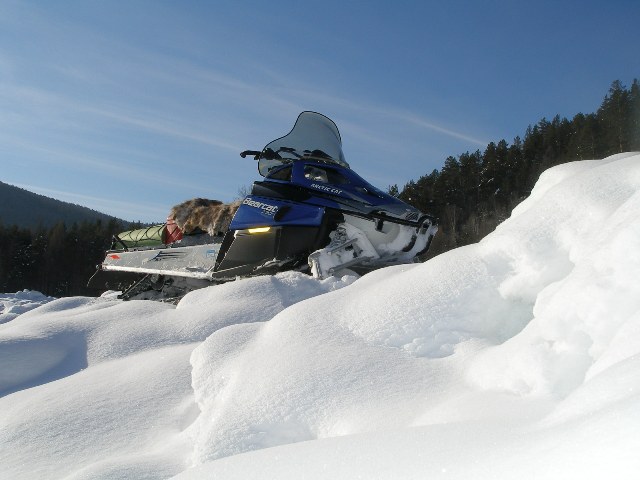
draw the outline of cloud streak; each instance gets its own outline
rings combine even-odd
[[[423,128],[467,142],[480,146],[485,146],[489,143],[487,140],[483,140],[455,130],[450,129],[426,120],[412,113],[398,111],[393,113],[393,115],[397,120],[401,120],[419,127]]]
[[[489,143],[486,139],[481,139],[453,127],[444,125],[440,122],[427,119],[417,113],[378,103],[371,102],[366,99],[360,98],[355,100],[330,94],[319,88],[300,87],[299,85],[289,86],[282,93],[299,99],[299,101],[314,104],[326,105],[338,111],[346,111],[353,112],[364,118],[374,115],[388,118],[389,122],[400,122],[411,125],[478,146],[485,146]],[[291,80],[272,71],[268,75],[284,83],[291,83]]]

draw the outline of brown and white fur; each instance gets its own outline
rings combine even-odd
[[[174,220],[177,226],[186,234],[192,233],[197,227],[213,236],[225,233],[227,230],[235,213],[240,205],[241,201],[236,201],[229,204],[225,204],[217,200],[212,200],[200,198],[195,198],[184,202],[172,208],[168,218]]]

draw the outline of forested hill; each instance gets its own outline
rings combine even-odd
[[[85,207],[57,200],[22,189],[18,187],[0,182],[0,224],[6,226],[17,226],[21,228],[35,229],[40,227],[49,228],[61,222],[69,226],[75,223],[89,222],[94,223],[98,220],[107,222],[115,218]]]
[[[517,137],[509,144],[505,139],[489,143],[484,151],[467,152],[456,157],[448,157],[441,168],[409,182],[400,190],[397,185],[390,186],[388,191],[425,212],[431,213],[439,218],[440,229],[427,256],[433,256],[456,247],[479,241],[510,215],[513,208],[527,197],[542,172],[555,165],[585,159],[600,159],[616,153],[640,150],[640,85],[636,78],[629,89],[619,81],[614,81],[597,112],[588,114],[578,113],[571,120],[557,116],[550,121],[545,118],[527,128],[523,138]]]

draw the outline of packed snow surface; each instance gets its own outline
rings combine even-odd
[[[544,172],[530,197],[516,208],[511,217],[478,244],[456,249],[422,264],[385,268],[358,279],[347,277],[318,281],[295,272],[250,279],[191,292],[177,306],[141,301],[122,302],[114,297],[57,299],[9,319],[0,325],[0,478],[125,479],[367,478],[532,479],[636,479],[640,464],[640,154],[621,154],[603,160],[568,163]]]

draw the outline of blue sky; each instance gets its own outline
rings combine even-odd
[[[596,111],[613,80],[619,79],[627,86],[640,75],[640,4],[637,0],[585,1],[401,1],[387,2],[311,1],[63,1],[19,2],[0,0],[0,180],[52,197],[84,205],[128,220],[163,221],[172,205],[197,196],[229,201],[258,178],[255,162],[238,157],[243,149],[261,149],[267,142],[288,132],[300,111],[312,109],[335,119],[342,134],[345,155],[354,170],[380,188],[403,183],[441,167],[447,156],[484,148],[489,141],[511,140],[540,119]]]

